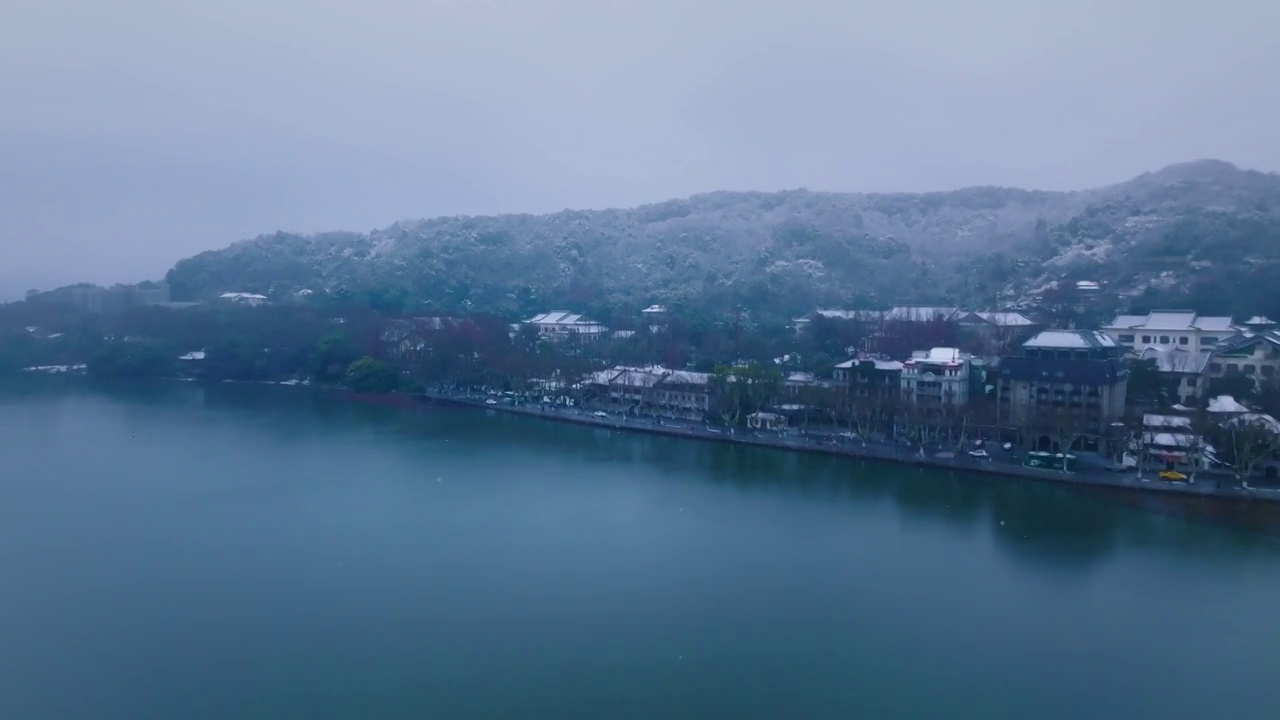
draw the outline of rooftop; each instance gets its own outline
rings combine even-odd
[[[1255,345],[1260,342],[1268,342],[1280,346],[1280,330],[1273,330],[1258,331],[1246,331],[1219,344],[1215,350],[1220,354],[1229,354]]]
[[[1108,329],[1157,330],[1174,331],[1185,330],[1199,330],[1229,332],[1234,329],[1231,318],[1227,316],[1199,316],[1196,312],[1188,310],[1155,310],[1145,316],[1137,315],[1120,315],[1104,327]]]
[[[1159,372],[1174,373],[1203,374],[1211,358],[1211,352],[1196,352],[1174,349],[1146,348],[1141,352],[1140,359],[1145,360],[1154,360]]]
[[[575,325],[598,325],[599,323],[583,315],[564,311],[555,311],[547,313],[540,314],[524,322],[534,324]]]
[[[1231,395],[1222,395],[1210,399],[1207,408],[1208,412],[1215,413],[1243,413],[1248,412],[1248,408],[1237,401]]]
[[[809,315],[822,317],[827,319],[846,320],[876,321],[881,319],[886,314],[882,311],[861,309],[855,310],[831,309],[817,309]],[[797,318],[797,321],[806,322],[811,318],[808,317]]]
[[[1193,425],[1190,418],[1183,416],[1175,415],[1143,414],[1143,426],[1150,428],[1189,428]]]
[[[920,361],[924,362],[957,363],[970,359],[970,355],[956,348],[938,347],[923,351],[918,351],[914,352],[912,357],[906,362]]]
[[[663,305],[656,304],[650,306],[642,311],[642,313],[649,314],[662,314],[667,312],[667,307]]]
[[[850,369],[866,362],[872,363],[874,368],[879,371],[902,371],[903,363],[898,361],[873,358],[854,358],[835,365],[835,369]]]
[[[971,314],[998,327],[1011,327],[1030,326],[1036,323],[1020,313],[1008,311],[979,311]]]
[[[909,321],[916,322],[953,319],[959,312],[958,307],[948,306],[895,306],[884,314],[884,319],[898,321]]]
[[[1029,348],[1085,349],[1096,348],[1109,348],[1116,347],[1115,342],[1108,336],[1098,331],[1088,330],[1046,330],[1037,334],[1026,342],[1022,347]]]

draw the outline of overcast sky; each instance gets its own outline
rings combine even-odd
[[[1112,183],[1178,161],[1212,157],[1260,170],[1280,170],[1279,3],[1273,0],[1008,2],[597,0],[222,0],[194,3],[165,0],[3,0],[0,17],[0,298],[80,280],[114,282],[159,277],[178,258],[272,230],[369,229],[410,217],[626,206],[716,189],[929,190],[980,184],[1069,189]]]

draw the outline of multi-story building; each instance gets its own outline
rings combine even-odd
[[[847,387],[847,392],[855,398],[873,398],[883,400],[895,399],[901,395],[901,377],[904,363],[866,354],[861,355],[834,366],[833,378],[836,383]]]
[[[1199,398],[1203,397],[1207,379],[1205,375],[1211,358],[1211,353],[1173,349],[1152,348],[1145,348],[1139,355],[1139,359],[1154,361],[1156,368],[1174,390],[1177,402],[1183,405],[1190,406],[1196,404]]]
[[[595,389],[596,399],[623,411],[656,416],[697,420],[703,420],[710,408],[711,374],[672,370],[660,366],[640,367],[617,366],[613,368],[597,372],[588,377],[587,384]]]
[[[1269,383],[1275,384],[1280,376],[1280,330],[1271,329],[1260,332],[1247,331],[1234,337],[1218,346],[1209,362],[1208,373],[1211,378],[1221,377],[1238,373],[1253,379],[1256,385],[1260,388]]]
[[[586,341],[607,338],[610,332],[604,325],[583,315],[562,311],[557,311],[538,315],[525,321],[525,324],[535,327],[541,337],[553,340],[575,340]]]
[[[1000,421],[1012,425],[1032,428],[1051,423],[1061,426],[1072,425],[1084,435],[1104,437],[1108,426],[1123,417],[1129,371],[1123,347],[1105,333],[1087,330],[1045,330],[1023,343],[1020,354],[1002,358],[993,373],[997,392],[997,413]]]
[[[970,391],[970,364],[972,356],[957,349],[944,347],[914,352],[911,358],[902,363],[900,386],[903,402],[925,409],[941,409],[962,407],[968,404]]]
[[[1043,326],[1020,312],[1006,311],[977,311],[962,314],[956,319],[960,329],[973,343],[996,350],[1000,350],[1026,340]]]
[[[1100,329],[1117,344],[1137,354],[1148,348],[1177,349],[1196,352],[1211,351],[1224,342],[1240,333],[1240,329],[1234,326],[1229,316],[1201,316],[1190,310],[1157,310],[1145,315],[1121,315]]]

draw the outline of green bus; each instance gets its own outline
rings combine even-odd
[[[1026,467],[1070,471],[1072,463],[1076,460],[1076,456],[1070,454],[1041,452],[1028,452],[1024,459],[1023,465]]]

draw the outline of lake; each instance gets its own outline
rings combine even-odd
[[[1280,687],[1280,541],[1247,529],[1145,512],[1104,493],[924,469],[616,432],[464,409],[402,410],[341,402],[305,388],[178,384],[103,387],[70,378],[0,385],[0,649],[0,718],[724,718],[1276,717]]]

